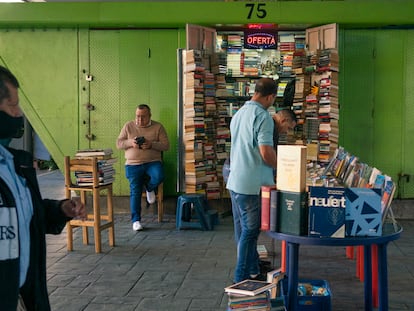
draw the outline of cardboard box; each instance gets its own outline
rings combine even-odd
[[[345,211],[346,205],[345,188],[335,187],[317,187],[309,186],[309,225],[308,236],[325,237],[345,238]]]
[[[307,150],[306,146],[296,145],[278,145],[277,152],[277,177],[276,181],[277,189],[279,190],[297,192],[304,192],[306,189],[306,165],[307,161],[306,158]]]
[[[346,200],[345,222],[346,236],[382,236],[382,225],[381,202],[381,189],[361,188],[346,188],[345,192]]]
[[[307,196],[307,192],[295,192],[285,191],[279,190],[278,199],[278,205],[277,209],[278,215],[278,232],[290,234],[301,235],[307,235],[308,229],[308,219]]]

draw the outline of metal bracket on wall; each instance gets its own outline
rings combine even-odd
[[[90,141],[97,139],[95,138],[97,137],[93,134],[89,133],[84,136]]]
[[[92,133],[91,132],[91,111],[93,111],[95,110],[95,106],[89,103],[88,102],[85,106],[88,112],[88,123],[87,121],[88,127],[88,133],[84,136],[90,141],[91,141],[96,139],[96,136]]]
[[[91,111],[95,110],[95,106],[89,103],[87,103],[86,108],[88,111]]]

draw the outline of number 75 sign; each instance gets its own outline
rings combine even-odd
[[[247,3],[246,2],[245,7],[249,9],[248,16],[247,14],[247,19],[251,19],[252,17],[256,17],[261,19],[266,17],[267,13],[266,8],[265,10],[266,4],[264,3]]]

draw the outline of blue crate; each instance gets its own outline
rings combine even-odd
[[[308,283],[313,286],[324,287],[327,291],[327,295],[308,295],[298,296],[298,300],[297,311],[331,311],[331,291],[328,282],[324,280],[317,280],[299,279],[299,284],[304,283]],[[287,278],[281,281],[281,291],[285,299],[285,304],[287,299],[287,292],[288,282]]]

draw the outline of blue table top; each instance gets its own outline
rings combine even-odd
[[[396,224],[396,228],[390,223],[385,223],[383,226],[383,231],[381,236],[364,236],[352,237],[338,238],[324,237],[300,236],[296,235],[277,232],[267,231],[266,233],[271,237],[278,240],[283,240],[289,243],[308,245],[331,246],[358,246],[378,244],[384,244],[398,239],[402,233],[403,229],[400,225]]]

